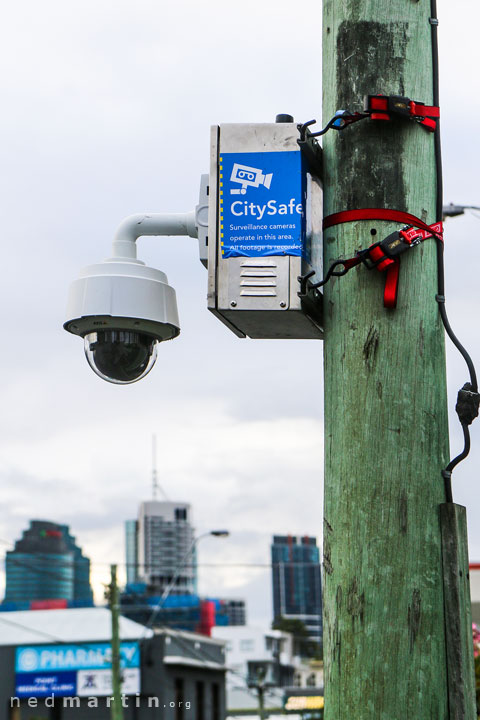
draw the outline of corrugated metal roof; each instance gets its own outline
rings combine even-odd
[[[105,608],[83,608],[79,609],[42,610],[28,611],[0,612],[0,646],[8,646],[40,644],[109,641],[111,637],[111,615],[109,610]],[[121,640],[133,640],[153,636],[152,630],[147,630],[144,636],[145,626],[121,616],[119,622],[120,636]]]

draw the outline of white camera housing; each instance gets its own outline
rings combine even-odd
[[[143,378],[152,368],[157,358],[157,343],[176,337],[180,331],[175,291],[168,283],[166,275],[161,271],[147,266],[142,262],[133,258],[112,258],[101,263],[86,267],[71,285],[67,308],[68,319],[64,325],[65,329],[84,338],[85,355],[90,366],[100,378],[116,384],[129,384]]]
[[[180,330],[175,290],[168,283],[167,277],[164,272],[147,266],[141,261],[130,258],[111,258],[103,262],[83,268],[80,277],[71,284],[67,306],[67,317],[71,318],[64,323],[64,328],[71,333],[83,336],[97,330],[107,329],[130,330],[147,333],[160,342],[177,336]]]
[[[65,329],[84,338],[84,347],[87,360],[96,374],[103,379],[116,384],[128,384],[139,380],[149,372],[155,363],[158,343],[178,336],[180,332],[175,290],[168,284],[167,276],[161,271],[147,266],[136,258],[136,240],[142,236],[183,235],[198,236],[196,216],[197,212],[181,214],[140,214],[127,217],[119,226],[115,235],[112,248],[112,257],[101,263],[86,267],[70,288]]]

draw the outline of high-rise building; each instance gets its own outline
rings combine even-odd
[[[126,570],[127,584],[138,583],[138,524],[137,520],[127,520],[125,523],[125,539],[126,561]]]
[[[241,599],[226,598],[199,597],[197,593],[197,563],[194,530],[190,522],[191,509],[189,504],[154,499],[140,504],[138,519],[125,521],[125,542],[127,573],[127,585],[120,597],[122,614],[138,622],[160,627],[167,626],[173,628],[208,633],[210,625],[245,625],[246,612],[245,601]],[[162,593],[173,583],[167,597],[162,598]]]
[[[197,586],[197,566],[194,542],[194,530],[190,522],[190,504],[152,500],[141,503],[137,521],[129,520],[125,524],[126,540],[126,559],[130,582],[145,583],[149,592],[161,595],[175,576],[175,581],[169,595],[182,595],[195,594]]]
[[[273,604],[274,620],[282,618],[301,620],[306,627],[310,639],[321,644],[322,640],[322,603],[321,574],[319,550],[316,544],[316,538],[306,536],[298,538],[290,535],[274,536],[271,548],[273,595]]]
[[[86,606],[93,605],[93,595],[90,583],[90,560],[84,556],[81,549],[76,545],[74,537],[70,534],[68,526],[40,520],[32,520],[28,529],[24,531],[21,539],[16,542],[14,550],[6,552],[6,587],[4,604],[23,608],[36,603],[50,601],[62,602],[70,606]]]

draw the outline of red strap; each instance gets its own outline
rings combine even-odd
[[[403,223],[414,227],[399,232],[410,245],[416,240],[422,241],[430,237],[439,238],[443,243],[443,225],[440,221],[429,226],[416,216],[402,211],[378,208],[366,208],[339,212],[324,217],[323,224],[324,229],[340,224],[362,220],[384,220]],[[387,270],[384,294],[384,308],[395,309],[397,302],[398,284],[400,265],[399,259],[394,260],[386,257],[379,246],[373,246],[369,254],[373,262],[379,262],[376,266],[379,271]],[[349,268],[357,264],[354,259],[345,261],[344,266]]]
[[[369,110],[375,110],[388,111],[388,96],[369,96]]]
[[[430,226],[414,215],[402,211],[379,208],[366,208],[337,212],[325,217],[323,221],[323,228],[326,229],[335,225],[362,220],[383,220],[397,222],[415,227],[425,231],[437,238],[443,241],[443,230],[442,223],[436,223]]]
[[[426,118],[422,120],[419,120],[420,123],[430,131],[435,131],[436,127],[436,121],[429,118]]]
[[[348,259],[342,262],[343,265],[346,270],[348,270],[353,267],[361,263],[361,259],[359,256],[355,256],[354,258]]]
[[[410,100],[406,98],[398,96],[369,95],[366,100],[366,111],[370,114],[370,118],[374,120],[391,120],[392,115],[399,114],[416,120],[430,131],[436,130],[436,118],[440,118],[440,108],[437,106],[429,106],[417,101]]]
[[[410,111],[412,115],[417,116],[433,118],[440,118],[440,108],[436,106],[428,106],[411,100],[410,105]]]
[[[382,271],[386,269],[395,262],[393,259],[386,257],[382,249],[377,245],[370,250],[369,255],[373,262],[378,263],[376,266],[377,270]]]
[[[390,121],[391,119],[390,115],[386,113],[374,112],[376,113],[371,113],[370,118],[370,119],[375,120]]]
[[[429,230],[410,228],[406,230],[401,230],[400,233],[406,241],[410,244],[415,240],[422,241],[432,236],[439,237],[443,238],[443,226],[442,222],[431,224],[433,225],[429,226]]]
[[[392,261],[393,264],[388,267],[384,291],[384,307],[392,309],[395,309],[397,302],[398,282],[400,266],[400,261]]]

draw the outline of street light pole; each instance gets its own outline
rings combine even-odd
[[[442,210],[443,218],[454,217],[465,214],[465,210],[480,210],[480,206],[462,205],[456,205],[453,203],[443,206]]]
[[[230,533],[228,530],[212,530],[204,533],[193,539],[189,547],[182,558],[175,571],[170,581],[165,587],[155,608],[148,622],[145,626],[146,630],[151,628],[166,599],[169,597],[170,593],[174,587],[180,574],[185,567],[199,541],[208,536],[221,537],[228,537]]]

